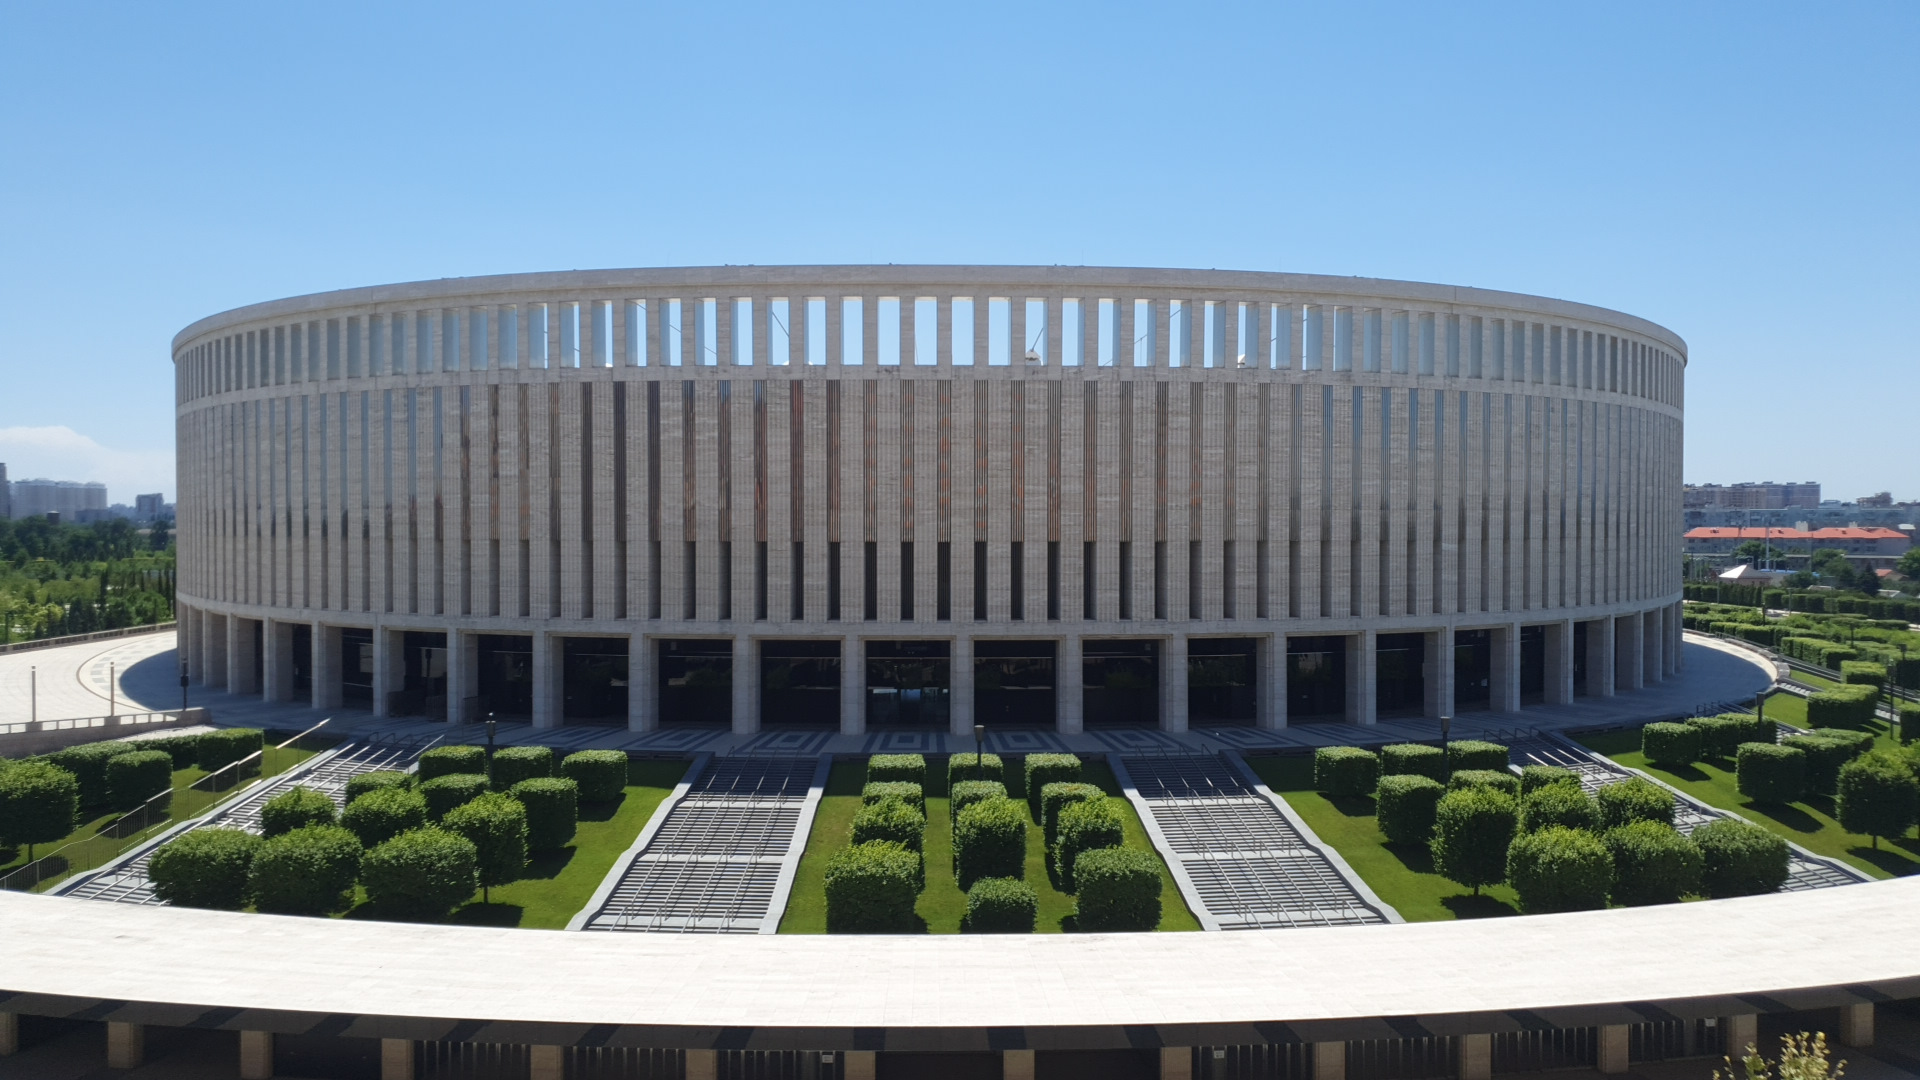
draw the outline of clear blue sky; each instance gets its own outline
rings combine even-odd
[[[1823,4],[696,5],[13,3],[0,42],[0,454],[14,474],[107,480],[115,499],[173,487],[170,336],[201,315],[283,295],[392,281],[530,270],[713,263],[970,262],[1216,267],[1408,278],[1539,293],[1617,308],[1669,325],[1691,344],[1686,478],[1697,481],[1818,479],[1840,498],[1883,489],[1919,499],[1916,336],[1920,4]]]

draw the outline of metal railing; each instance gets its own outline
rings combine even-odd
[[[331,721],[329,717],[276,746],[264,747],[199,778],[186,787],[161,791],[88,836],[68,843],[0,876],[0,891],[37,891],[69,876],[99,868],[152,837],[156,831],[205,814],[227,801],[255,780],[271,778],[305,760],[309,753],[290,749]]]
[[[162,623],[46,638],[0,644],[0,655],[17,652],[70,645],[177,629],[177,622],[171,621]]]

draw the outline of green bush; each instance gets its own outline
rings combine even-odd
[[[970,780],[957,782],[951,786],[949,792],[949,808],[950,820],[957,823],[959,814],[968,806],[993,798],[1007,798],[1008,794],[1004,784],[997,781]]]
[[[1118,809],[1110,804],[1110,799],[1101,799],[1067,804],[1059,811],[1054,850],[1054,871],[1061,892],[1075,892],[1075,867],[1077,857],[1084,851],[1123,846],[1124,840],[1124,818]]]
[[[925,811],[924,794],[920,784],[904,781],[891,781],[887,782],[868,782],[862,789],[862,805],[870,805],[889,798],[908,803],[924,815]]]
[[[172,758],[173,768],[177,770],[195,766],[197,762],[198,735],[175,735],[149,740],[140,740],[142,746],[148,749],[165,751]]]
[[[1452,771],[1472,770],[1506,771],[1509,765],[1509,748],[1500,744],[1479,740],[1463,740],[1450,743],[1449,752]]]
[[[1605,785],[1595,792],[1602,830],[1609,830],[1640,820],[1649,820],[1671,825],[1676,811],[1676,800],[1669,790],[1638,777]]]
[[[0,770],[0,841],[27,847],[31,859],[33,846],[58,841],[74,831],[78,824],[79,808],[79,784],[73,773],[44,760],[17,762]]]
[[[324,793],[302,785],[297,785],[272,798],[261,809],[262,833],[267,838],[275,838],[283,834],[312,825],[334,825],[338,815],[333,801]]]
[[[999,798],[973,803],[960,813],[955,823],[953,839],[954,871],[959,888],[970,889],[973,883],[984,878],[1023,877],[1026,857],[1026,835],[1029,819],[1024,807],[1009,798]]]
[[[1552,784],[1524,795],[1520,802],[1520,828],[1523,833],[1533,833],[1549,827],[1559,827],[1598,831],[1600,824],[1600,811],[1594,800],[1577,784]]]
[[[1805,794],[1805,754],[1799,749],[1781,744],[1748,742],[1739,747],[1736,763],[1736,786],[1742,796],[1762,803],[1783,804],[1798,801]]]
[[[927,768],[924,756],[920,754],[873,755],[867,761],[866,782],[911,782],[925,786]]]
[[[1870,724],[1875,720],[1878,692],[1875,687],[1858,685],[1841,685],[1828,690],[1811,694],[1807,699],[1807,718],[1810,727],[1859,728]]]
[[[1672,827],[1651,821],[1637,821],[1608,831],[1602,838],[1612,856],[1614,869],[1613,901],[1618,904],[1632,906],[1677,902],[1683,896],[1697,893],[1701,890],[1702,857],[1698,847]]]
[[[1152,931],[1158,926],[1161,915],[1161,879],[1159,862],[1155,856],[1147,852],[1114,847],[1088,850],[1077,855],[1072,869],[1077,888],[1076,923],[1082,932]]]
[[[1809,733],[1789,736],[1781,740],[1780,745],[1801,751],[1804,756],[1804,782],[1806,790],[1814,793],[1832,795],[1835,791],[1840,768],[1862,751],[1853,741]]]
[[[966,892],[967,905],[963,928],[970,933],[1033,933],[1037,922],[1037,896],[1023,880],[1011,877],[978,879]]]
[[[850,843],[856,845],[877,841],[894,842],[917,853],[924,851],[924,836],[926,821],[924,815],[910,804],[898,799],[889,799],[864,806],[854,815],[850,831]]]
[[[458,834],[436,827],[416,828],[380,843],[362,857],[359,877],[370,902],[385,914],[414,919],[443,919],[453,908],[466,902],[478,886],[478,853],[473,843]]]
[[[237,910],[246,904],[251,863],[263,840],[239,829],[202,827],[186,832],[158,848],[149,859],[148,877],[158,899],[177,906]]]
[[[474,799],[487,792],[489,785],[485,775],[474,773],[451,773],[438,776],[419,785],[417,792],[426,802],[428,820],[439,822],[449,811]]]
[[[360,796],[371,791],[389,788],[410,788],[413,784],[413,777],[405,772],[381,770],[356,774],[348,780],[344,794],[345,803],[350,804]]]
[[[486,770],[486,752],[484,747],[473,745],[448,745],[431,748],[420,755],[417,768],[417,779],[423,783],[441,776],[453,774],[484,774]]]
[[[490,779],[493,791],[506,792],[522,780],[552,776],[554,756],[551,748],[543,746],[513,746],[498,750],[493,756]]]
[[[404,832],[421,827],[427,822],[428,804],[421,792],[404,789],[388,788],[368,792],[351,802],[340,816],[340,824],[354,833],[364,847],[372,848]]]
[[[1520,792],[1520,780],[1511,773],[1503,770],[1470,769],[1457,771],[1453,773],[1447,784],[1449,790],[1456,790],[1468,787],[1484,787],[1499,791],[1511,797],[1517,798]]]
[[[1046,785],[1041,794],[1041,822],[1046,845],[1050,850],[1057,841],[1059,815],[1066,806],[1086,801],[1099,801],[1107,797],[1097,785],[1082,783],[1063,783],[1057,782]]]
[[[1920,703],[1908,702],[1901,702],[1898,706],[1899,742],[1906,744],[1920,738]]]
[[[111,804],[118,810],[132,810],[154,796],[169,790],[172,784],[173,758],[164,751],[148,750],[118,755],[107,761],[105,770]]]
[[[560,762],[560,775],[574,781],[578,788],[580,802],[588,804],[612,802],[620,798],[627,784],[629,772],[629,761],[626,752],[614,750],[583,750],[568,755]]]
[[[1531,914],[1604,908],[1613,880],[1612,858],[1606,845],[1587,831],[1551,826],[1537,832],[1522,834],[1513,840],[1507,856],[1507,879],[1516,891],[1522,911]]]
[[[1539,765],[1525,765],[1520,772],[1520,789],[1523,796],[1547,786],[1559,784],[1571,784],[1578,786],[1580,777],[1573,771],[1562,767]]]
[[[487,888],[517,880],[525,871],[528,855],[529,830],[527,810],[523,804],[508,794],[489,792],[449,810],[441,821],[442,828],[464,838],[474,846],[480,885]]]
[[[830,933],[884,933],[908,930],[915,921],[914,909],[920,887],[920,855],[900,845],[882,841],[851,846],[831,855],[823,872],[827,928]]]
[[[330,824],[310,824],[265,839],[253,857],[248,877],[248,892],[260,913],[321,916],[344,907],[357,876],[364,849],[349,830]]]
[[[1446,775],[1446,754],[1438,747],[1422,744],[1393,744],[1382,747],[1380,752],[1382,776],[1401,775],[1418,775],[1444,782]]]
[[[577,783],[567,777],[537,777],[517,782],[509,793],[524,806],[528,825],[528,843],[531,850],[541,852],[562,849],[573,839],[577,828],[579,799]]]
[[[1078,783],[1082,777],[1082,761],[1077,755],[1063,753],[1038,753],[1026,755],[1023,762],[1024,788],[1032,817],[1036,821],[1043,819],[1042,794],[1046,785],[1054,783]]]
[[[212,772],[264,749],[264,734],[260,729],[240,728],[229,728],[201,734],[196,741],[196,756],[198,767],[208,772]]]
[[[1380,758],[1372,752],[1358,747],[1346,746],[1330,746],[1317,749],[1314,756],[1314,783],[1317,790],[1331,797],[1369,797],[1377,787],[1380,774]]]
[[[1887,679],[1887,668],[1881,664],[1868,661],[1845,661],[1839,666],[1842,684],[1867,685],[1872,687],[1877,691],[1884,687]]]
[[[1000,755],[989,753],[979,754],[958,752],[950,755],[948,765],[948,776],[949,790],[955,783],[966,780],[989,780],[1004,783],[1004,768]]]
[[[1696,727],[1687,724],[1658,722],[1645,725],[1641,730],[1641,750],[1649,761],[1668,768],[1685,767],[1701,759],[1703,746],[1702,732]]]
[[[1841,742],[1849,748],[1852,756],[1858,756],[1873,749],[1876,737],[1874,732],[1843,728],[1815,728],[1806,730],[1805,734]]]
[[[1435,872],[1459,884],[1472,887],[1477,895],[1479,888],[1505,880],[1507,850],[1515,833],[1518,815],[1515,800],[1498,790],[1478,786],[1449,791],[1437,804],[1434,836],[1430,843]]]
[[[1730,757],[1735,753],[1740,742],[1753,740],[1746,725],[1726,716],[1690,717],[1683,723],[1699,731],[1702,756],[1706,758]]]
[[[1376,794],[1376,824],[1389,844],[1425,845],[1432,837],[1437,805],[1447,789],[1428,775],[1404,773],[1382,776]]]
[[[84,811],[110,806],[110,793],[106,775],[107,764],[113,757],[137,751],[137,747],[132,743],[117,741],[104,741],[69,747],[49,754],[40,759],[71,774],[77,783],[79,804]]]
[[[1901,837],[1920,820],[1920,785],[1910,764],[1899,755],[1889,752],[1873,752],[1848,761],[1838,770],[1836,819],[1848,833],[1869,835],[1877,849],[1879,837]]]
[[[1738,819],[1721,818],[1696,828],[1690,836],[1702,855],[1702,890],[1710,898],[1765,894],[1777,891],[1786,880],[1789,872],[1789,847],[1784,839],[1761,827]]]

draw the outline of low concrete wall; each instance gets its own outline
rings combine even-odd
[[[210,723],[210,712],[202,706],[181,711],[125,714],[114,716],[0,724],[0,757],[17,758],[47,753],[79,744],[121,738],[126,736]]]

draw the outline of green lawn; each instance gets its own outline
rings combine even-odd
[[[1834,818],[1834,799],[1817,795],[1789,805],[1765,805],[1748,800],[1739,793],[1732,760],[1718,759],[1675,770],[1648,763],[1639,748],[1638,730],[1603,732],[1578,738],[1583,745],[1626,766],[1643,771],[1712,806],[1732,810],[1815,853],[1841,860],[1878,878],[1920,873],[1920,840],[1909,838],[1882,842],[1876,851],[1868,837],[1844,832]],[[1805,726],[1805,700],[1789,695],[1779,695],[1766,702],[1767,716],[1798,726]],[[1875,745],[1891,746],[1882,724]]]
[[[826,933],[824,873],[826,861],[846,844],[853,816],[858,812],[865,770],[865,761],[835,763],[817,813],[780,928],[781,933]],[[915,907],[922,933],[959,933],[966,901],[952,874],[951,825],[943,761],[930,762],[927,798],[926,885]],[[1074,898],[1055,889],[1048,870],[1042,829],[1029,823],[1025,879],[1038,896],[1038,933],[1071,931]],[[1085,782],[1096,784],[1116,799],[1126,823],[1125,846],[1154,851],[1130,803],[1124,799],[1110,769],[1102,762],[1087,762],[1083,770]],[[1161,932],[1200,929],[1163,864]],[[1024,801],[1022,778],[1011,759],[1008,763],[1009,795]]]
[[[1507,885],[1483,888],[1479,895],[1432,872],[1432,858],[1425,847],[1387,844],[1376,825],[1373,798],[1331,798],[1313,790],[1311,757],[1304,756],[1262,756],[1247,759],[1257,775],[1299,815],[1323,842],[1334,848],[1377,895],[1410,922],[1517,915],[1517,897]]]
[[[618,859],[631,845],[689,767],[686,761],[637,759],[630,763],[628,785],[618,803],[583,807],[573,842],[558,851],[534,855],[522,879],[491,889],[491,903],[483,902],[480,890],[450,917],[453,923],[535,929],[562,929],[590,898]],[[356,885],[354,906],[345,915],[350,918],[376,918],[378,913],[368,910],[364,890]]]

